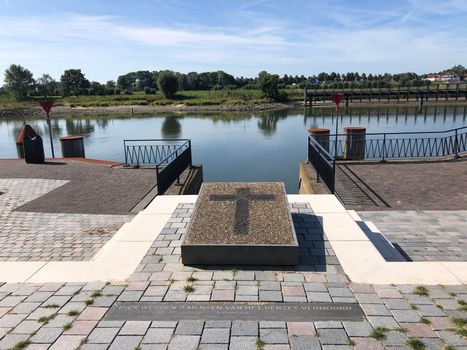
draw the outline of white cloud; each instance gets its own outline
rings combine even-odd
[[[120,74],[139,69],[172,69],[186,72],[222,69],[236,75],[252,76],[265,69],[271,72],[297,74],[314,74],[320,71],[364,71],[376,73],[407,71],[425,72],[442,69],[451,65],[467,62],[467,29],[448,22],[426,25],[421,24],[422,10],[418,9],[421,0],[411,0],[410,7],[406,6],[389,10],[368,11],[351,9],[344,13],[330,11],[329,5],[323,3],[316,13],[326,13],[330,23],[315,21],[313,25],[271,18],[253,23],[249,19],[247,24],[239,21],[236,26],[215,27],[197,24],[173,25],[137,25],[129,23],[124,18],[104,16],[84,16],[71,13],[42,17],[0,17],[0,72],[12,63],[18,63],[30,68],[36,76],[46,72],[57,78],[66,68],[82,68],[90,79],[103,81],[115,78]],[[461,7],[461,2],[453,0],[448,2],[448,8]],[[430,2],[429,11],[441,11],[435,2]],[[254,1],[247,9],[255,7]]]

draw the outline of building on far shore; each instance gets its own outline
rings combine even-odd
[[[457,74],[451,73],[443,73],[445,74],[429,73],[431,74],[427,74],[424,80],[441,82],[452,83],[456,83],[461,81],[461,76],[460,78]],[[466,79],[467,74],[462,78]]]

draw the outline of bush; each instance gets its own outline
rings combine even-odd
[[[236,87],[238,86],[234,85],[229,84],[231,85],[227,85],[223,88],[226,90],[234,90],[238,88]]]
[[[248,84],[243,87],[246,90],[257,90],[258,88],[258,86],[254,84]]]
[[[151,93],[151,89],[149,87],[145,87],[144,89],[144,93],[147,95]]]
[[[221,85],[217,84],[213,86],[212,89],[213,90],[222,90],[223,88]]]
[[[132,95],[133,94],[131,90],[124,90],[123,94],[124,93],[126,95]]]
[[[119,88],[117,88],[114,90],[114,94],[116,95],[120,95],[121,91]]]
[[[279,97],[278,82],[278,76],[265,73],[265,74],[261,75],[259,79],[258,78],[259,82],[260,88],[264,95],[272,99],[276,99]]]
[[[163,71],[159,73],[157,80],[157,84],[159,88],[166,98],[173,98],[176,93],[178,90],[178,80],[174,73],[170,71]]]

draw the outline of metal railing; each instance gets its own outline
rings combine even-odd
[[[457,158],[467,152],[467,126],[444,131],[424,132],[375,133],[348,136],[344,134],[330,135],[328,140],[318,139],[312,136],[308,136],[308,161],[315,168],[318,181],[323,181],[330,192],[335,194],[335,184],[336,160],[340,163],[345,161],[364,160],[380,161],[408,159],[433,159],[451,157]]]
[[[382,161],[394,159],[442,158],[452,156],[457,157],[462,153],[467,152],[467,126],[444,131],[424,132],[375,133],[367,133],[363,136],[354,136],[350,140],[346,134],[331,135],[329,139],[331,154],[334,158],[337,149],[337,160],[380,160]]]
[[[124,140],[125,163],[128,165],[151,165],[155,166],[156,172],[156,177],[157,191],[158,195],[164,194],[175,181],[179,182],[179,178],[183,171],[192,165],[191,140],[187,139],[147,139],[143,140]]]

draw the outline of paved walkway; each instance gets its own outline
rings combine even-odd
[[[0,197],[0,261],[79,261],[90,260],[125,222],[131,221],[132,216],[128,215],[76,214],[56,213],[44,213],[16,211],[17,208],[39,199],[67,185],[70,181],[64,180],[32,179],[0,179],[0,192],[4,193]]]
[[[319,349],[323,350],[358,349],[410,349],[409,344],[423,343],[426,349],[440,350],[449,345],[451,349],[467,349],[467,341],[456,334],[462,330],[455,325],[465,321],[466,285],[443,286],[385,285],[353,284],[349,281],[328,243],[319,223],[308,205],[292,204],[293,219],[301,246],[301,261],[299,267],[291,269],[238,268],[215,266],[199,268],[181,265],[180,260],[180,243],[192,213],[193,204],[181,204],[177,208],[129,281],[92,283],[0,284],[0,350],[29,344],[28,349],[79,349],[84,350],[117,349],[244,350]],[[245,321],[180,320],[176,322],[148,321],[105,321],[105,314],[115,301],[205,301],[234,302],[238,301],[263,302],[357,302],[365,312],[365,320],[360,322],[332,321],[320,322],[272,322],[267,320]]]
[[[373,222],[384,234],[388,240],[413,261],[467,261],[467,210],[461,211],[383,211],[385,212],[376,211],[358,212],[359,216],[364,220]]]
[[[408,163],[340,164],[337,170],[336,191],[343,198],[346,208],[364,211],[385,210],[466,210],[467,203],[467,160],[458,161],[421,163]]]
[[[155,177],[154,170],[148,169],[133,169],[113,168],[100,164],[78,161],[67,161],[47,162],[43,164],[27,164],[22,160],[0,160],[0,179],[18,179],[22,178],[35,179],[68,180],[66,184],[16,209],[20,211],[33,212],[87,214],[114,214],[126,215],[155,185]]]

